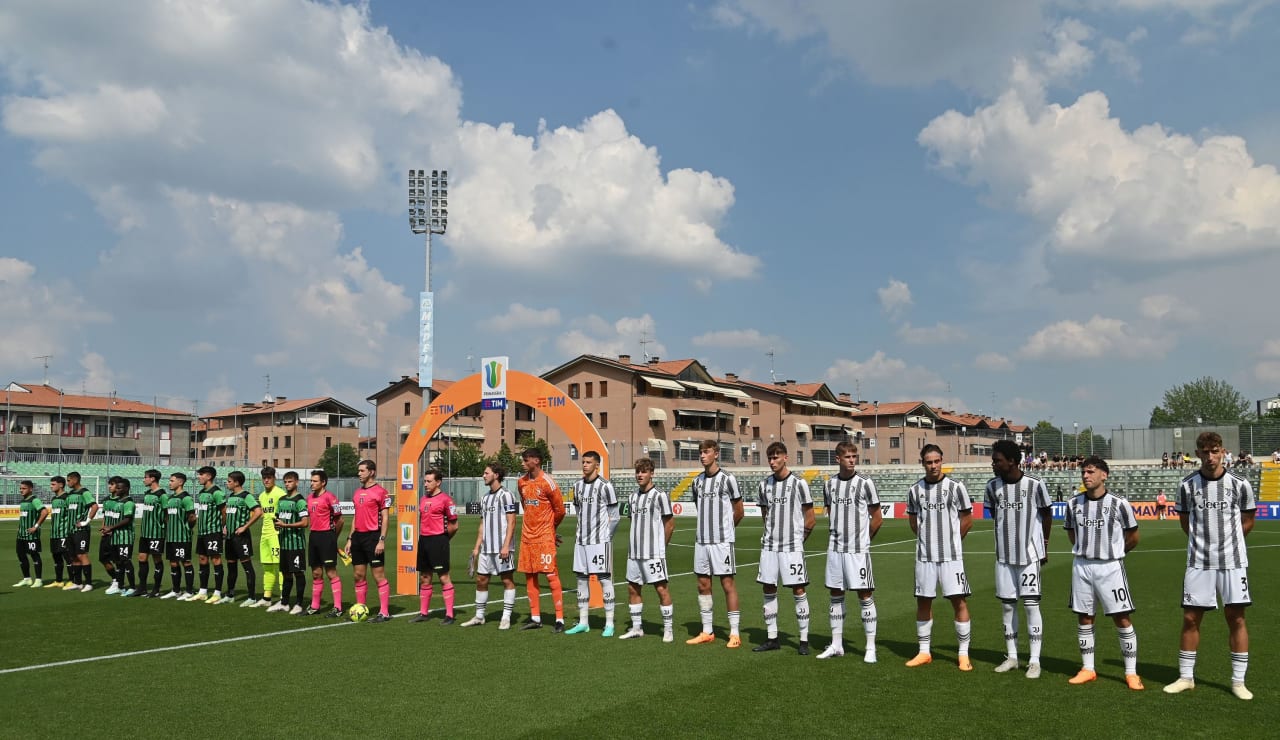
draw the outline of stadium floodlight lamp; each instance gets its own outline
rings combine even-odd
[[[416,169],[409,169],[408,174],[408,189],[409,223],[412,233],[421,235],[428,233],[428,227],[426,209],[426,183],[424,170]]]
[[[448,170],[432,170],[430,181],[430,207],[431,211],[430,232],[434,234],[444,234],[447,228],[448,184]]]

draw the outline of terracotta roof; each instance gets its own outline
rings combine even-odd
[[[112,412],[139,415],[160,414],[191,417],[190,411],[170,409],[119,397],[81,395],[69,393],[61,393],[57,388],[42,384],[24,384],[12,383],[8,395],[10,403],[54,409],[62,408],[64,412],[72,412],[82,410],[106,412],[109,408]],[[27,392],[16,390],[20,388]]]
[[[282,413],[302,410],[312,406],[316,406],[331,400],[328,396],[302,399],[289,399],[272,403],[259,402],[248,407],[242,406],[236,406],[226,409],[202,415],[206,419],[240,415],[245,414],[272,413]]]
[[[681,359],[683,360],[664,361],[655,363],[622,365],[621,366],[638,372],[657,373],[673,376],[677,376],[697,360],[690,359]],[[610,360],[603,358],[598,357],[596,359]]]
[[[902,402],[892,402],[879,404],[878,411],[878,415],[896,415],[907,414],[922,406],[928,407],[923,401],[906,401]],[[868,417],[873,417],[877,415],[877,407],[870,404],[862,406],[860,410],[855,410],[851,415],[855,417],[863,416]]]
[[[1027,425],[1015,424],[1009,424],[1009,430],[1016,433],[1024,433],[1030,431],[1031,427]]]
[[[401,380],[391,381],[386,386],[365,398],[371,401],[378,399],[385,394],[402,386],[407,385],[418,386],[418,381],[419,375],[401,377]],[[456,382],[455,381],[436,378],[433,382],[431,389],[437,396]]]

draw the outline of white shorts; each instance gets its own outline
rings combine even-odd
[[[1219,598],[1224,606],[1247,606],[1251,604],[1246,568],[1210,570],[1191,567],[1187,569],[1184,576],[1182,606],[1211,610],[1217,608]]]
[[[693,569],[695,574],[701,576],[731,576],[736,574],[736,560],[734,543],[720,543],[716,544],[695,544],[694,561]]]
[[[941,582],[943,597],[970,596],[963,560],[953,560],[938,562],[926,562],[916,561],[915,566],[915,597],[934,599],[937,593],[937,586]]]
[[[627,582],[640,585],[663,583],[668,580],[665,558],[647,559],[639,559],[629,558],[627,562]]]
[[[599,544],[583,545],[575,545],[573,570],[576,574],[587,575],[597,574],[595,575],[611,574],[613,569],[613,562],[612,543],[608,542]]]
[[[1005,601],[1014,601],[1019,598],[1039,598],[1041,594],[1040,562],[1036,561],[1025,565],[1016,565],[997,562],[995,566],[995,593],[998,600]]]
[[[763,584],[778,586],[803,587],[809,583],[804,555],[802,551],[790,552],[766,551],[761,551],[761,556],[757,581]]]
[[[1091,615],[1095,613],[1097,600],[1101,602],[1104,615],[1112,616],[1131,612],[1135,609],[1122,560],[1106,561],[1076,557],[1073,561],[1069,608],[1077,614]]]
[[[828,589],[847,591],[873,591],[875,586],[870,553],[841,553],[829,551],[827,555],[826,574],[826,585]]]
[[[511,572],[515,570],[516,562],[515,553],[514,548],[509,554],[508,559],[501,559],[498,553],[494,553],[490,554],[482,553],[477,557],[476,570],[477,574],[490,575],[494,575]]]

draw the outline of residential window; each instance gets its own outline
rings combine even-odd
[[[404,404],[404,416],[411,416],[411,403],[407,401]]]
[[[125,421],[121,420],[115,420],[112,426],[112,436],[121,438],[125,437],[127,425]]]
[[[515,442],[517,445],[526,446],[533,444],[535,437],[533,430],[525,429],[517,429],[515,432]]]
[[[607,397],[607,390],[608,386],[607,381],[601,380],[599,383],[599,397],[603,398]]]
[[[761,439],[760,431],[760,427],[756,426],[752,428],[752,439]]]
[[[262,436],[262,449],[269,449],[269,438],[266,436]]]
[[[291,458],[285,458],[283,467],[292,467],[292,463]]]
[[[700,451],[697,446],[691,445],[678,445],[676,459],[680,461],[696,461],[700,460]]]
[[[890,448],[897,449],[901,447],[901,438],[897,436],[890,437]]]
[[[608,412],[600,412],[599,417],[599,428],[603,429],[608,427]]]
[[[279,436],[272,436],[272,449],[278,449],[279,447],[280,440]]]
[[[752,414],[760,414],[760,403],[758,400],[754,400],[751,402]]]
[[[287,449],[291,447],[291,435],[286,435],[284,438],[284,447]],[[285,464],[288,466],[288,463]]]
[[[326,435],[325,440],[325,449],[329,449],[332,445],[332,437]]]
[[[795,462],[797,466],[805,464],[803,463],[804,454],[802,450],[798,450],[795,452],[796,458]]]
[[[589,381],[585,383],[585,397],[589,399],[593,397],[593,382]]]
[[[580,387],[578,383],[570,383],[568,387],[568,396],[572,399],[578,399],[580,396]]]
[[[761,465],[761,456],[758,450],[751,453],[752,465],[757,466]]]
[[[13,432],[17,434],[32,434],[33,420],[32,415],[20,414],[15,419]]]
[[[85,421],[82,419],[73,419],[72,436],[79,437],[85,437]],[[163,428],[167,428],[166,424]]]
[[[60,435],[65,437],[66,436],[71,436],[72,422],[70,419],[63,419],[60,424]]]
[[[721,448],[719,458],[720,462],[730,464],[734,463],[734,450],[732,446],[726,445]]]

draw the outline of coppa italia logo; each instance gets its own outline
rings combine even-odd
[[[497,360],[490,360],[484,367],[484,380],[486,388],[491,389],[498,389],[502,384],[505,368],[503,364]]]
[[[413,534],[413,525],[410,523],[402,523],[400,526],[400,549],[403,551],[411,551],[414,549]]]

